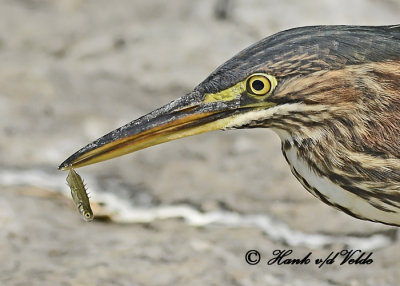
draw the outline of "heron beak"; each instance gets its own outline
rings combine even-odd
[[[76,152],[63,162],[58,168],[64,170],[71,167],[76,168],[103,161],[159,144],[173,140],[206,132],[214,130],[222,129],[229,124],[230,120],[239,112],[238,103],[234,101],[223,101],[207,102],[201,94],[197,92],[193,92],[184,96],[129,123],[113,131],[94,141]]]

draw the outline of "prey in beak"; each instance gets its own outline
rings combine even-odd
[[[194,91],[123,126],[103,136],[77,151],[68,158],[58,168],[64,170],[71,168],[76,168],[114,158],[155,145],[181,138],[215,130],[229,128],[235,118],[253,110],[266,108],[275,105],[265,100],[277,83],[274,77],[262,74],[254,74],[237,83],[223,90],[212,92],[207,92],[199,86]],[[249,94],[249,90],[258,92],[258,94]]]

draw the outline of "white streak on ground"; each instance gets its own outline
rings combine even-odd
[[[104,203],[107,209],[111,213],[112,221],[120,223],[149,223],[153,221],[158,220],[181,218],[190,225],[202,227],[215,225],[236,228],[254,228],[259,229],[271,240],[287,244],[289,246],[302,246],[314,249],[323,248],[330,245],[340,243],[345,245],[350,248],[367,250],[371,250],[384,247],[394,243],[387,235],[377,233],[362,237],[342,235],[338,236],[314,233],[306,233],[292,229],[284,223],[274,218],[267,214],[241,214],[229,211],[223,211],[201,212],[193,207],[186,205],[166,205],[147,207],[145,208],[133,206],[131,202],[115,195],[102,188],[99,181],[96,177],[86,176],[92,197],[91,200],[100,203]],[[40,169],[8,169],[2,168],[0,171],[0,185],[7,186],[32,186],[49,189],[50,190],[63,193],[69,197],[70,193],[65,180],[67,173],[56,171],[47,171]]]

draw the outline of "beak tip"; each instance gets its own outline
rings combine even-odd
[[[66,162],[65,160],[63,163],[62,163],[58,166],[58,170],[64,171],[68,169],[71,165],[67,163]]]

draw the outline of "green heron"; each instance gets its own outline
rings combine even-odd
[[[281,32],[261,40],[238,54],[219,67],[191,92],[105,135],[77,151],[60,165],[60,169],[76,168],[119,156],[161,143],[217,129],[270,128],[278,134],[282,142],[282,152],[294,175],[310,193],[325,203],[357,218],[392,225],[400,226],[400,25],[374,27],[364,26],[318,26],[297,28]]]

